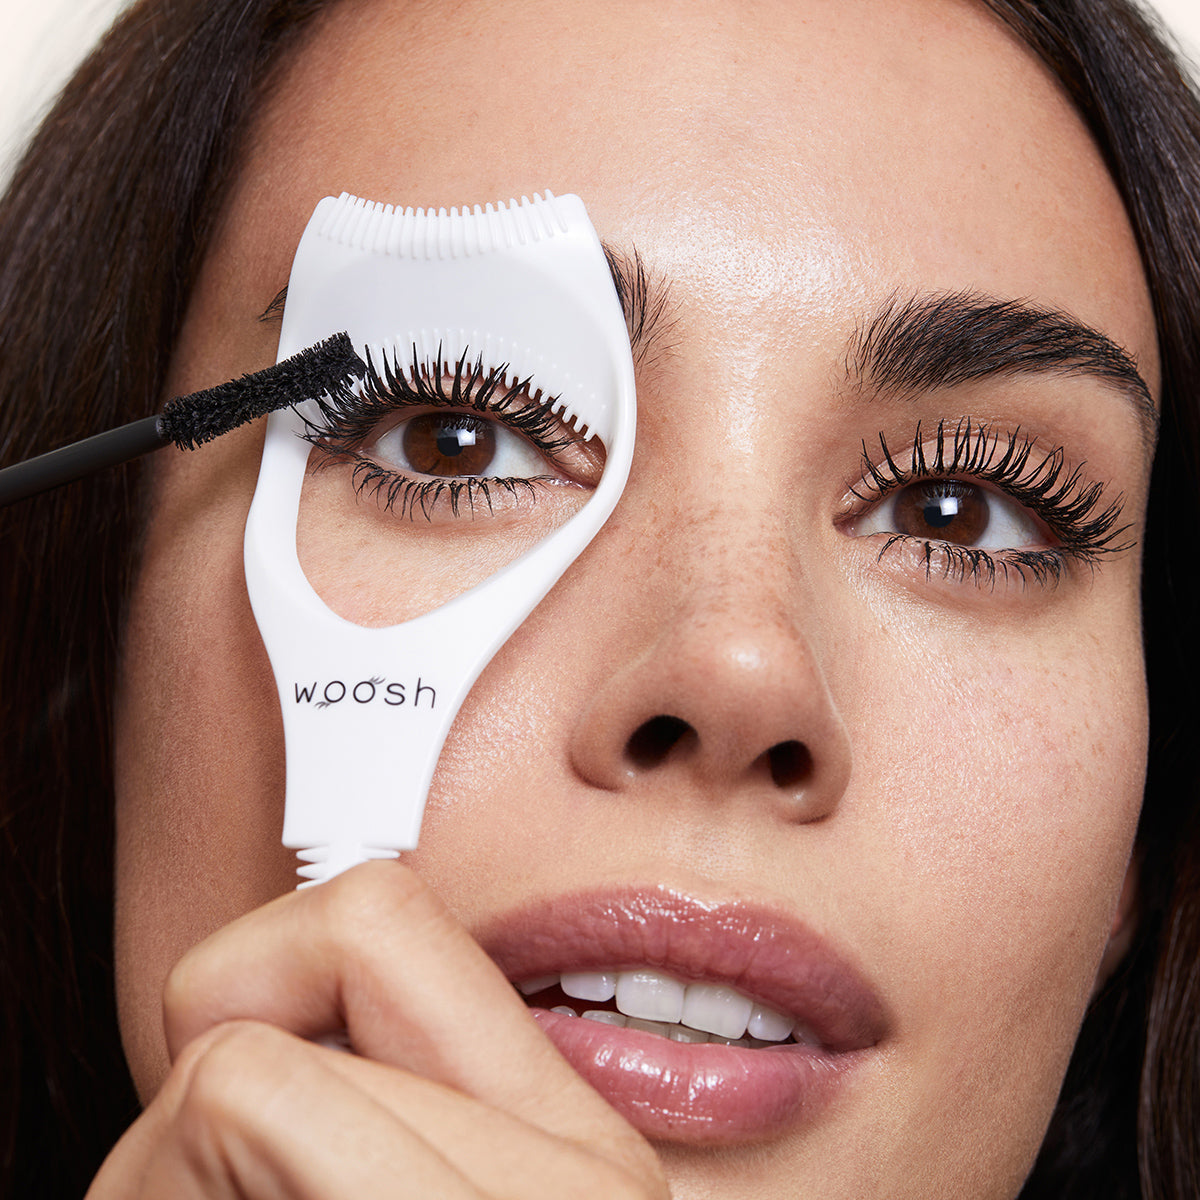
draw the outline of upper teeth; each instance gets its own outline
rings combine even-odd
[[[782,1042],[794,1033],[797,1041],[815,1041],[809,1032],[789,1017],[757,1003],[729,986],[707,983],[687,983],[662,972],[644,968],[620,971],[572,972],[523,980],[516,985],[523,994],[532,995],[557,984],[570,997],[598,1002],[614,999],[617,1010],[628,1017],[668,1024],[675,1023],[728,1039],[738,1039],[746,1035],[762,1041]]]

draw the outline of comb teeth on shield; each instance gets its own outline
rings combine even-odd
[[[390,350],[405,367],[415,351],[422,363],[455,362],[465,353],[492,366],[508,365],[511,380],[534,379],[544,393],[557,396],[564,420],[578,428],[580,423],[607,444],[612,435],[613,365],[604,340],[590,337],[588,317],[611,301],[564,287],[560,265],[593,257],[588,274],[601,275],[612,292],[606,258],[577,196],[557,197],[546,195],[466,210],[398,209],[346,195],[320,201],[305,236],[313,238],[302,262],[298,254],[288,291],[280,353],[309,336],[308,310],[338,304],[347,308],[346,322],[354,342],[379,354]],[[334,294],[316,296],[305,286],[319,276]],[[299,288],[304,311],[292,315]],[[584,245],[581,222],[586,222],[591,244]]]
[[[290,278],[278,356],[282,359],[338,330],[347,330],[361,357],[427,371],[467,356],[556,401],[555,408],[578,432],[599,437],[606,449],[604,476],[578,513],[514,561],[463,594],[413,620],[383,628],[360,627],[333,613],[310,586],[296,558],[296,524],[310,446],[303,434],[322,419],[317,396],[270,416],[260,475],[246,530],[245,563],[250,600],[274,671],[283,717],[287,771],[284,840],[308,864],[299,873],[317,882],[368,858],[387,857],[416,846],[427,790],[449,726],[480,670],[598,531],[619,499],[632,459],[635,430],[634,374],[628,335],[604,251],[578,196],[543,196],[469,209],[398,209],[345,195],[320,201],[298,247]],[[419,678],[432,703],[395,708],[362,700],[384,679]],[[338,684],[319,704],[303,700],[322,679]]]

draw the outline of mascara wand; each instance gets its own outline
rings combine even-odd
[[[93,436],[0,470],[0,508],[172,444],[189,451],[261,416],[308,398],[343,393],[352,379],[365,374],[366,368],[347,333],[342,331],[266,369],[197,393],[169,400],[160,413]]]

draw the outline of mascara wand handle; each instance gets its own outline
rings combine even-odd
[[[0,508],[84,477],[99,470],[120,464],[170,444],[160,429],[158,416],[150,416],[90,437],[0,470]]]

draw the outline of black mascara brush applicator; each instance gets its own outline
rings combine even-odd
[[[0,508],[172,444],[189,451],[256,418],[308,398],[341,392],[351,380],[366,373],[366,366],[354,350],[349,334],[342,331],[272,366],[201,392],[170,400],[158,415],[141,419],[0,470]]]

